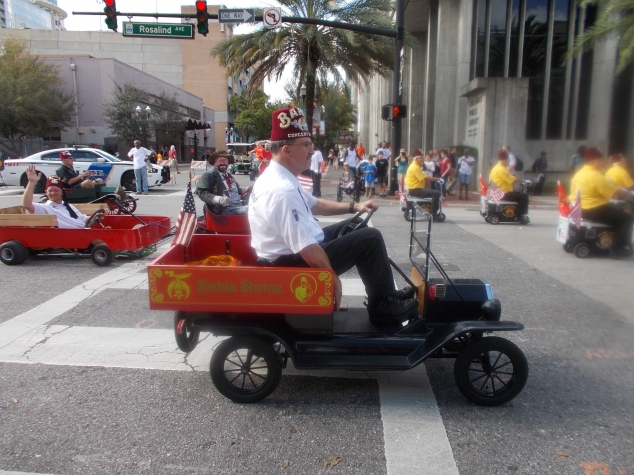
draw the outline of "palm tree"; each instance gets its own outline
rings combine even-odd
[[[565,60],[572,60],[577,54],[590,49],[599,41],[615,33],[620,34],[619,47],[619,59],[617,69],[617,74],[622,72],[634,59],[634,0],[582,0],[579,5],[583,7],[595,3],[599,3],[600,14],[594,24],[576,39],[573,47],[568,50]]]
[[[265,78],[280,78],[286,65],[294,63],[294,76],[297,80],[296,91],[297,99],[302,85],[306,86],[306,121],[311,127],[314,104],[320,84],[325,85],[330,80],[342,84],[345,76],[357,84],[367,83],[375,73],[385,77],[393,67],[394,49],[392,40],[386,37],[360,33],[326,26],[286,23],[276,29],[262,27],[249,34],[237,35],[215,47],[212,53],[227,70],[228,76],[233,76],[252,67],[256,68],[246,91],[250,95],[260,86]],[[391,0],[354,0],[347,2],[340,0],[280,0],[285,16],[313,18],[388,29],[393,29]]]

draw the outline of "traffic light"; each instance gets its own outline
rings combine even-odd
[[[116,6],[115,0],[104,0],[106,7],[104,8],[104,12],[106,16],[105,22],[108,28],[116,32],[118,27],[117,21]]]
[[[196,6],[197,28],[198,33],[206,36],[209,31],[208,21],[207,4],[207,0],[197,0],[195,4]]]
[[[382,106],[382,119],[388,121],[392,121],[396,119],[402,119],[406,118],[407,112],[407,106],[402,104],[390,104]]]

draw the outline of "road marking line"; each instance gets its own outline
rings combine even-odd
[[[54,475],[52,474],[44,473],[28,472],[12,471],[8,471],[0,470],[0,475]]]

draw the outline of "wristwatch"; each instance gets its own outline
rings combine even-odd
[[[354,213],[354,203],[355,205],[354,201],[352,201],[349,206],[349,212],[350,214]]]

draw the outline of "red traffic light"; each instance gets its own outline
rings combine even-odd
[[[113,7],[115,4],[115,0],[104,0],[104,3],[109,7]]]
[[[207,10],[207,2],[203,0],[199,0],[195,3],[197,11],[202,11],[206,12]]]

